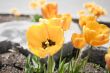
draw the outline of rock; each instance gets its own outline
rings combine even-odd
[[[0,42],[0,54],[10,51],[8,50],[12,48],[12,43],[9,41],[4,41]]]
[[[24,56],[18,52],[7,52],[9,53],[0,54],[0,73],[23,73],[24,72],[25,60],[25,56]]]
[[[83,58],[88,56],[89,55],[88,63],[89,62],[91,62],[96,64],[99,65],[104,68],[105,66],[105,62],[104,57],[107,51],[106,52],[107,48],[103,47],[99,47],[95,48],[97,47],[91,47],[93,48],[85,47],[88,49],[85,49],[82,53],[81,57]]]
[[[17,68],[10,66],[5,66],[0,69],[0,73],[23,73],[25,72],[17,69]]]
[[[25,55],[22,54],[24,53],[20,53],[21,49],[20,51],[21,48],[19,47],[19,49],[18,51],[18,46],[20,46],[19,44],[15,43],[13,43],[10,41],[3,41],[1,42],[0,43],[0,73],[24,73],[25,59]],[[24,50],[23,47],[22,49]]]
[[[59,61],[59,59],[62,52],[62,59],[64,59],[65,58],[67,62],[69,61],[74,57],[76,57],[79,52],[79,49],[74,48],[71,43],[70,41],[69,43],[65,43],[61,49],[58,53],[54,55],[54,59],[57,61]]]

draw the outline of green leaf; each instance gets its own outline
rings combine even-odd
[[[64,67],[65,63],[65,60],[64,60],[60,62],[58,70],[58,73],[64,73],[65,71],[65,65]]]
[[[47,68],[47,72],[50,73],[54,73],[55,66],[55,62],[52,56],[50,56],[49,58],[48,56]]]
[[[33,73],[33,71],[30,60],[31,60],[31,55],[29,55],[26,59],[25,69],[25,73]]]
[[[42,16],[37,14],[35,16],[34,14],[32,21],[35,22],[39,22],[39,19],[43,17]]]

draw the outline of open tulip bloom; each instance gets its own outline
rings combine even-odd
[[[41,58],[44,58],[48,56],[51,56],[58,52],[61,48],[63,44],[64,40],[63,30],[58,26],[56,26],[49,24],[42,24],[38,25],[32,25],[27,31],[27,38],[29,49],[31,52]]]
[[[100,24],[96,21],[87,21],[85,26],[83,26],[83,34],[73,34],[72,39],[73,45],[80,48],[84,47],[85,42],[86,43],[89,44],[93,46],[100,46],[107,43],[108,41],[109,43],[109,36],[110,30],[106,25],[102,24]],[[75,41],[76,39],[80,39],[80,41]],[[77,45],[78,46],[75,45],[76,43]],[[78,37],[75,37],[76,36]]]

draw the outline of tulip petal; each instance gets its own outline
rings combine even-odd
[[[110,54],[106,54],[105,57],[106,64],[108,69],[110,69]]]
[[[53,25],[48,25],[48,31],[49,37],[50,39],[58,44],[62,44],[64,41],[64,33],[62,29],[61,28],[61,27]],[[62,39],[62,37],[63,37],[63,38]]]
[[[92,41],[94,37],[95,38],[97,34],[97,32],[93,30],[88,29],[90,28],[84,27],[83,30],[84,36],[87,43],[90,43],[91,39]]]
[[[57,4],[55,3],[49,3],[44,5],[43,5],[41,9],[42,13],[44,18],[49,18],[56,17],[58,11],[57,10]]]
[[[86,44],[85,38],[84,38],[83,34],[78,34],[74,33],[72,36],[72,38],[71,38],[73,46],[80,49],[84,47]]]
[[[60,45],[55,44],[57,45],[49,47],[46,49],[46,50],[49,56],[50,55],[51,56],[55,54],[60,50],[62,46]]]
[[[42,46],[42,42],[47,40],[48,38],[48,34],[46,30],[47,30],[44,25],[32,25],[27,31],[27,38],[28,44],[33,44],[34,48],[38,47],[36,48],[38,48]]]

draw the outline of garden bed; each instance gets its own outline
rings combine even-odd
[[[22,47],[24,46],[22,46],[18,43],[16,43],[11,41],[5,40],[7,41],[1,41],[0,44],[0,73],[24,73],[26,60],[26,58],[29,54],[33,55],[26,49]],[[81,70],[81,72],[86,73],[105,73],[105,63],[104,56],[106,52],[106,48],[104,47],[98,47],[98,49],[94,48],[91,51],[90,56],[88,60],[88,62],[83,70]],[[70,58],[76,57],[76,53],[80,51],[79,50],[73,47],[71,43],[71,42],[64,44],[62,48],[63,48],[63,50],[62,57],[65,58],[66,58],[66,62],[68,62],[72,59]],[[0,17],[0,23],[5,22],[16,20],[16,19],[13,15],[7,14],[1,14]],[[24,16],[26,15],[21,15],[23,16],[19,17],[19,20],[30,20],[30,17],[28,15]],[[82,52],[82,56],[81,57],[83,58],[87,56],[88,54],[89,49],[87,49]],[[58,52],[54,57],[54,58],[56,62],[56,64],[58,64],[60,52]],[[76,20],[75,20],[76,22],[78,21]],[[87,48],[89,48],[88,46]]]
[[[25,63],[27,55],[32,54],[26,50],[24,50],[22,46],[21,47],[18,43],[14,43],[9,41],[2,41],[4,42],[0,42],[0,73],[24,73],[25,65],[26,61]],[[103,58],[100,58],[104,56],[101,56],[101,53],[104,53],[104,51],[97,51],[99,50],[95,51],[95,53],[94,52],[93,50],[92,53],[93,54],[96,54],[96,55],[95,58],[92,54],[91,57],[90,59],[91,59],[89,63],[87,63],[87,64],[83,70],[81,71],[84,73],[104,73],[105,69],[104,71],[104,68],[99,66],[101,63],[101,65],[104,64],[103,66],[105,66],[105,63],[102,63],[104,62],[99,60]],[[71,59],[70,55],[69,57],[68,55],[68,61]],[[100,64],[98,65],[94,63],[97,63],[97,60],[99,59],[98,63]],[[76,53],[75,53],[70,54],[74,56]],[[100,54],[97,54],[98,53],[100,52]],[[66,54],[65,58],[67,56]],[[56,62],[57,64],[57,61]]]

